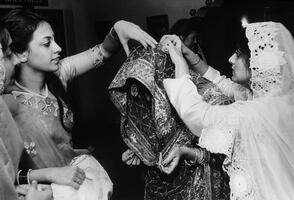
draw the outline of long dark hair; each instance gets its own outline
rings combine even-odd
[[[38,28],[41,23],[46,22],[50,24],[49,20],[38,14],[29,10],[21,9],[15,9],[6,14],[2,19],[9,32],[12,39],[12,43],[10,44],[10,48],[12,52],[17,53],[22,53],[28,49],[28,46],[33,37],[34,32]],[[48,86],[49,91],[56,97],[58,103],[60,114],[60,120],[62,125],[66,131],[70,131],[69,128],[65,126],[63,118],[64,113],[64,109],[63,102],[65,102],[70,108],[70,102],[63,85],[60,79],[53,73],[46,73],[45,77],[45,81]],[[18,67],[15,72],[15,76],[16,80],[19,79],[20,71],[20,67]]]
[[[246,38],[246,34],[245,29],[240,27],[238,32],[237,33],[236,46],[236,50],[239,50],[244,58],[245,58],[246,62],[246,64],[249,68],[250,51],[251,52],[249,48],[248,43],[249,42],[247,36]]]
[[[5,53],[9,46],[9,40],[10,36],[8,31],[2,22],[0,20],[0,41],[2,48],[3,54]]]

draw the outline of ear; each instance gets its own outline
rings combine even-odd
[[[16,56],[20,62],[21,63],[27,62],[29,53],[27,52],[29,51],[26,51],[22,53],[16,53]]]

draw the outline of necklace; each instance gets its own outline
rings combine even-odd
[[[46,83],[45,85],[45,95],[42,95],[30,90],[27,88],[21,85],[16,81],[15,80],[15,85],[27,92],[34,95],[45,98],[49,97],[48,96],[48,88]]]

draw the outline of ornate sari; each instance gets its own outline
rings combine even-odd
[[[169,102],[163,87],[163,79],[170,77],[174,77],[174,66],[168,56],[158,47],[154,49],[149,48],[145,50],[141,47],[134,49],[126,60],[109,87],[109,93],[112,101],[122,114],[121,123],[121,130],[122,138],[132,151],[149,167],[146,174],[145,181],[145,199],[179,199],[227,199],[228,192],[222,178],[222,172],[211,169],[208,163],[191,166],[184,159],[180,161],[179,165],[171,175],[167,175],[161,172],[157,167],[175,145],[185,145],[191,147],[197,146],[198,138],[195,137],[182,122]],[[199,93],[203,94],[203,99],[213,105],[224,104],[230,104],[232,100],[222,94],[218,87],[212,83],[196,74],[191,72],[193,76],[194,83],[199,86]]]

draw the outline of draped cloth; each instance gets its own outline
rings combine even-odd
[[[18,129],[16,123],[15,123],[7,105],[5,102],[2,94],[5,88],[6,74],[5,62],[3,58],[3,53],[1,48],[0,52],[1,56],[0,63],[0,101],[0,199],[10,200],[14,200],[18,199],[14,184],[16,176],[16,172],[17,172],[20,159],[23,149],[22,140]]]
[[[110,98],[121,113],[121,134],[124,141],[128,146],[146,165],[151,167],[147,171],[145,182],[145,199],[211,199],[214,195],[211,188],[211,173],[210,168],[207,164],[203,165],[190,166],[183,160],[180,161],[179,165],[173,173],[169,176],[160,172],[157,167],[175,145],[186,145],[192,147],[196,147],[197,140],[182,122],[170,104],[163,87],[163,79],[167,78],[174,77],[174,66],[171,61],[169,56],[161,51],[160,47],[144,49],[140,46],[133,50],[116,75],[109,87]],[[199,93],[201,93],[206,101],[212,104],[228,104],[233,101],[222,94],[217,86],[208,81],[197,74],[193,73],[194,81],[199,87]],[[216,190],[222,190],[220,185]],[[225,196],[225,190],[220,192]],[[222,195],[218,195],[220,200]]]
[[[200,136],[199,145],[214,153],[224,153],[227,157],[223,165],[230,177],[231,200],[238,200],[287,200],[294,199],[294,123],[294,69],[294,41],[289,31],[281,23],[267,22],[249,24],[246,29],[246,34],[251,52],[250,61],[250,68],[252,72],[251,87],[253,94],[253,100],[234,103],[226,106],[212,106],[204,102],[199,95],[195,86],[187,75],[177,79],[164,79],[164,86],[173,105],[185,123],[194,134]]]

